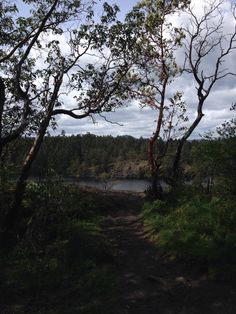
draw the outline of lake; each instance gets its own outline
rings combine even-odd
[[[150,183],[150,181],[142,179],[128,179],[116,180],[112,180],[105,182],[95,180],[91,179],[85,179],[87,180],[82,180],[74,181],[77,185],[87,187],[93,187],[98,189],[114,191],[121,191],[140,192],[144,192],[148,187]]]
[[[143,192],[150,186],[150,181],[146,179],[129,179],[111,180],[107,182],[98,181],[93,179],[87,179],[85,180],[76,180],[72,182],[76,184],[77,185],[87,187],[92,187],[103,190],[118,191]],[[161,183],[164,189],[167,185],[163,182],[161,182]]]
[[[70,184],[79,186],[83,187],[87,187],[94,188],[102,190],[113,191],[122,192],[120,191],[135,192],[140,193],[145,191],[150,185],[151,181],[147,179],[112,179],[105,182],[106,181],[101,181],[94,179],[78,179],[74,177],[66,177],[60,182],[65,182]],[[163,181],[161,181],[161,186],[162,184],[163,189],[165,189],[169,186]],[[43,180],[36,177],[29,178],[33,181],[43,181]]]

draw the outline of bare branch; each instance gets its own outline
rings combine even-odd
[[[184,46],[186,50],[185,57],[185,67],[189,63],[189,67],[185,68],[185,71],[193,75],[197,84],[198,103],[196,108],[197,112],[197,116],[180,140],[177,149],[173,166],[174,179],[176,179],[181,152],[184,144],[200,122],[204,115],[202,111],[205,102],[216,82],[230,75],[236,76],[236,72],[229,71],[227,68],[222,69],[222,65],[228,55],[235,49],[236,37],[236,26],[231,34],[222,34],[224,19],[223,12],[221,9],[221,5],[225,2],[222,0],[214,0],[207,2],[208,6],[204,7],[204,14],[200,18],[196,16],[191,8],[188,13],[193,22],[191,23],[192,29],[187,26],[186,31],[188,38]],[[217,50],[218,54],[214,64],[212,74],[205,74],[205,69],[203,65],[206,59],[205,57],[209,57],[213,51]],[[235,21],[235,4],[232,8],[232,14]],[[227,48],[223,47],[225,42],[227,42]],[[217,22],[213,21],[217,18]]]
[[[105,120],[107,122],[111,124],[117,125],[120,126],[124,126],[124,125],[114,121],[112,121],[108,119],[106,118],[108,117],[106,117],[100,113],[99,112],[99,116]]]
[[[80,115],[73,112],[76,110],[80,110],[78,109],[74,109],[70,110],[64,109],[55,109],[54,111],[53,109],[52,116],[54,116],[60,114],[68,115],[69,116],[75,119],[82,119],[88,116],[89,116],[90,112],[86,113],[82,114],[80,114]],[[91,112],[92,113],[97,113],[95,112]]]

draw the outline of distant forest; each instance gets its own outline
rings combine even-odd
[[[79,135],[50,137],[46,137],[31,171],[31,176],[44,178],[53,173],[60,176],[75,176],[79,178],[98,178],[105,173],[112,178],[146,178],[150,177],[150,172],[147,160],[147,151],[148,139],[142,138],[137,139],[130,136],[98,136],[88,133],[84,135]],[[181,165],[183,178],[200,181],[206,180],[209,176],[213,181],[213,177],[218,177],[223,170],[230,174],[235,167],[234,162],[235,149],[232,147],[233,139],[211,139],[209,140],[203,139],[199,140],[187,141],[184,150]],[[16,141],[8,151],[8,165],[15,171],[17,165],[19,166],[33,140],[32,138],[22,138]],[[166,178],[171,175],[171,161],[179,140],[171,140],[169,148],[169,152],[161,169],[162,178]],[[163,141],[159,140],[156,149],[160,152],[165,146]]]
[[[115,137],[109,136],[98,136],[88,133],[84,135],[73,135],[69,137],[63,136],[50,137],[45,137],[43,144],[31,171],[31,176],[46,177],[49,171],[54,171],[56,175],[65,176],[90,177],[96,177],[103,173],[108,173],[112,177],[129,177],[142,178],[151,176],[147,160],[147,151],[148,139],[142,138],[138,139],[130,136],[119,136]],[[9,164],[12,168],[20,164],[32,143],[33,138],[22,138],[13,144],[8,153]],[[184,160],[188,159],[192,147],[197,145],[199,141],[187,142],[185,149]],[[159,141],[156,150],[164,149],[164,142]],[[174,152],[177,142],[172,141],[170,153]],[[163,167],[168,169],[168,163]]]

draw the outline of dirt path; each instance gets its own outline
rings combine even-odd
[[[236,289],[231,285],[226,283],[209,280],[203,272],[201,274],[188,269],[187,265],[176,261],[172,262],[165,258],[149,240],[147,235],[143,229],[142,222],[135,208],[131,208],[128,210],[121,210],[108,217],[105,222],[104,231],[111,244],[114,257],[116,277],[115,288],[115,294],[112,299],[108,301],[111,314],[221,314],[236,314]]]

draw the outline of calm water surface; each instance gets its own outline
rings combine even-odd
[[[86,180],[79,180],[75,182],[77,185],[87,187],[92,187],[105,190],[118,191],[142,192],[143,192],[147,189],[150,184],[150,180],[140,179],[132,179],[112,180],[107,182],[103,182],[90,179]]]

